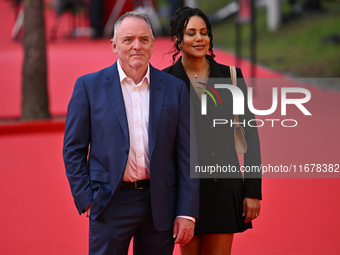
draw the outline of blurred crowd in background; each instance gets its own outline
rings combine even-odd
[[[49,21],[46,30],[46,40],[51,41],[62,38],[89,38],[93,39],[110,38],[113,34],[113,24],[118,17],[128,11],[137,10],[149,14],[155,36],[168,36],[168,23],[175,10],[184,5],[201,8],[208,16],[212,25],[214,36],[214,45],[235,53],[239,57],[246,58],[289,75],[304,77],[340,77],[340,65],[338,55],[340,43],[340,0],[215,0],[211,1],[201,0],[38,0],[44,2],[45,19]],[[23,38],[24,0],[3,0],[12,3],[15,17],[11,36],[13,40],[19,41]]]
[[[72,27],[71,36],[89,36],[96,39],[103,37],[108,37],[112,36],[113,24],[118,17],[128,11],[137,10],[144,12],[150,16],[155,35],[167,35],[167,22],[174,12],[180,7],[185,5],[189,6],[202,8],[200,1],[196,0],[44,0],[45,8],[54,10],[56,16],[53,29],[57,30],[60,23],[60,19],[63,15],[67,15],[71,16],[71,25]],[[267,10],[267,25],[268,29],[274,31],[278,29],[284,20],[282,7],[282,3],[288,3],[292,9],[292,13],[300,13],[304,11],[316,10],[322,10],[322,0],[224,0],[217,0],[216,2],[220,2],[226,5],[208,14],[213,24],[235,16],[238,12],[239,17],[238,20],[243,22],[250,18],[250,14],[251,2],[254,2],[256,6],[265,7]],[[5,0],[12,2],[15,11],[16,21],[12,35],[13,39],[18,38],[24,15],[23,0]]]

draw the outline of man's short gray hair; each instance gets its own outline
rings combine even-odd
[[[133,18],[137,18],[145,20],[150,29],[151,33],[151,37],[153,41],[154,38],[152,28],[149,17],[145,14],[141,12],[137,11],[130,11],[119,17],[117,21],[115,22],[114,27],[114,32],[113,39],[116,43],[116,36],[117,30],[122,21],[126,18],[133,17]]]

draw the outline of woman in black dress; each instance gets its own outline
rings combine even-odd
[[[210,103],[211,98],[207,95],[208,116],[201,115],[201,96],[204,89],[213,93],[209,87],[201,84],[209,84],[213,78],[224,78],[226,84],[231,84],[229,67],[217,63],[214,59],[211,26],[207,17],[202,11],[196,8],[184,7],[176,12],[170,22],[170,35],[174,42],[173,53],[173,61],[181,51],[182,55],[173,65],[168,67],[164,71],[181,79],[185,82],[190,92],[194,112],[197,137],[199,166],[215,165],[224,166],[234,166],[240,169],[238,158],[235,149],[233,128],[228,125],[219,125],[213,129],[211,118],[233,120],[232,103],[231,93],[226,89],[216,89],[223,103],[217,107]],[[242,232],[252,227],[251,221],[260,215],[261,185],[261,173],[244,173],[244,180],[240,171],[236,173],[227,173],[221,178],[200,179],[200,215],[196,223],[194,238],[180,249],[182,255],[191,254],[230,254],[234,233]],[[244,156],[244,166],[261,166],[260,146],[257,128],[244,125],[245,133],[248,149]],[[240,69],[237,68],[238,85],[247,99],[247,89]],[[240,122],[255,119],[245,103],[245,114],[239,116]],[[210,84],[211,88],[215,86]]]

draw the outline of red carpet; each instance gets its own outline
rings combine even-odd
[[[77,216],[64,171],[62,159],[63,119],[60,120],[22,123],[0,124],[0,154],[1,168],[0,195],[2,203],[0,215],[0,254],[13,255],[61,255],[87,254],[87,218]],[[339,173],[334,173],[333,178],[263,178],[263,196],[261,216],[254,222],[254,229],[235,236],[233,255],[279,255],[294,254],[298,255],[339,254],[340,246],[338,239],[340,235],[340,224],[336,218],[340,208],[340,185]],[[313,115],[309,117],[302,116],[298,109],[288,109],[289,115],[285,117],[299,119],[299,125],[295,128],[271,127],[266,126],[259,128],[264,165],[316,164],[320,163],[339,164],[339,134],[340,122],[337,111],[340,107],[340,93],[306,85],[313,97],[306,107]],[[76,77],[100,69],[113,63],[117,57],[111,51],[108,40],[93,41],[86,38],[79,38],[74,40],[63,39],[48,43],[48,61],[50,108],[53,116],[64,116]],[[12,10],[7,2],[0,1],[0,21],[2,25],[0,29],[0,62],[2,82],[0,86],[0,119],[18,118],[20,114],[21,72],[23,53],[21,43],[10,41],[10,33],[14,18]],[[156,38],[155,50],[151,62],[155,67],[163,68],[169,65],[170,55],[163,55],[169,50],[171,45],[168,38]],[[271,102],[271,91],[261,83],[256,88],[255,105],[264,110]],[[217,62],[233,64],[234,58],[232,54],[216,49]],[[282,77],[284,76],[259,66],[258,71],[259,77]],[[244,76],[249,76],[249,67],[242,65]],[[271,118],[283,118],[276,112]],[[179,250],[177,246],[174,254],[179,255]]]

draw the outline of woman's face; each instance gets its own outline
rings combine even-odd
[[[189,20],[187,25],[183,32],[183,39],[180,45],[182,50],[182,54],[191,57],[200,58],[205,56],[209,50],[210,40],[208,33],[207,27],[205,21],[199,16],[192,16]]]

